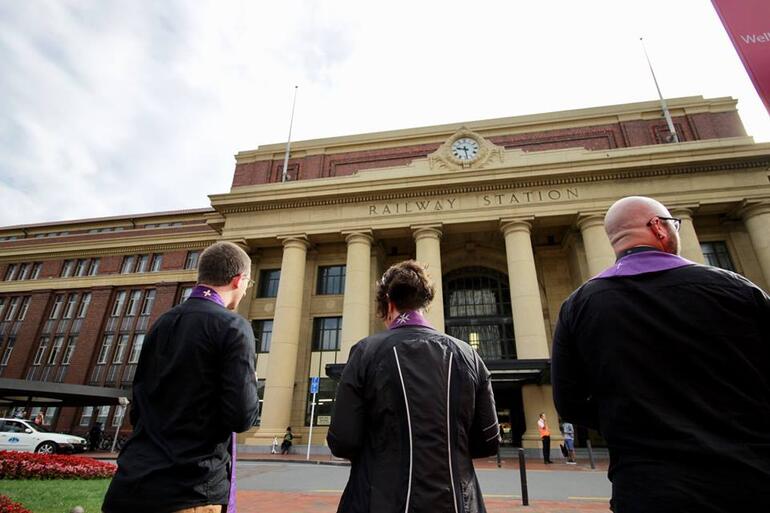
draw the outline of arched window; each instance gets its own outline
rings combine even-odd
[[[451,272],[444,276],[444,306],[446,331],[450,335],[465,341],[475,348],[484,360],[516,359],[509,284],[507,276],[492,269],[480,267],[466,267]]]

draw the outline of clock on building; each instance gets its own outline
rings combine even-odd
[[[461,137],[454,141],[451,146],[452,155],[457,159],[464,162],[469,162],[475,160],[478,156],[480,147],[478,142],[474,139],[470,137]]]

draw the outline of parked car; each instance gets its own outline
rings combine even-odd
[[[87,439],[69,434],[51,432],[43,426],[38,426],[34,422],[23,419],[9,418],[0,418],[0,450],[9,450],[31,452],[46,454],[82,452],[86,450],[88,446]]]

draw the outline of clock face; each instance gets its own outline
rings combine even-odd
[[[452,153],[455,158],[462,161],[472,161],[479,155],[479,145],[477,141],[468,137],[462,137],[453,142],[451,146]]]

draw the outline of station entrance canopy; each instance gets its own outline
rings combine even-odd
[[[84,385],[55,383],[14,379],[0,378],[0,407],[29,406],[87,406],[116,405],[121,404],[121,398],[130,397],[130,391],[119,389]]]

